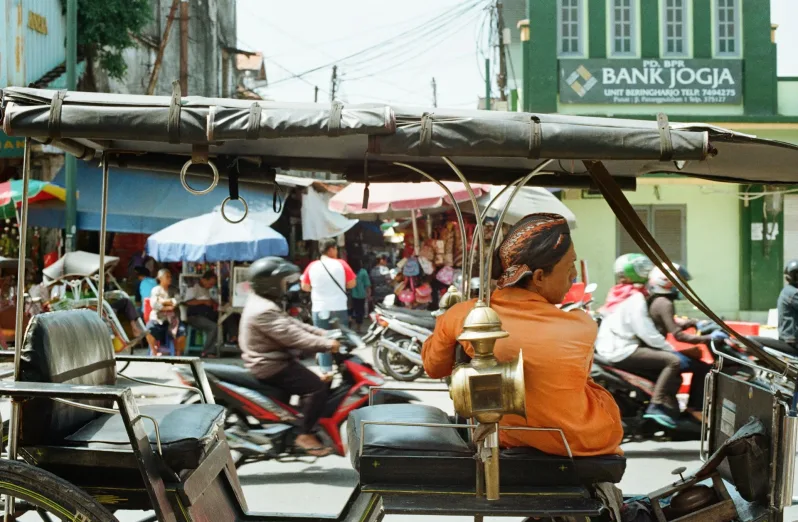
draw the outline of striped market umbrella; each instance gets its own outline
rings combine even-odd
[[[22,199],[23,185],[21,180],[11,180],[6,182],[0,183],[0,219],[10,218],[16,216],[16,208],[21,207]],[[34,203],[54,199],[65,201],[66,196],[65,189],[55,184],[37,180],[30,180],[29,185],[29,202]]]

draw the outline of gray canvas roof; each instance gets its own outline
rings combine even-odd
[[[672,173],[739,182],[798,183],[798,147],[700,123],[682,124],[652,117],[651,121],[508,112],[417,108],[376,104],[348,105],[336,102],[327,105],[187,97],[143,96],[8,88],[2,90],[2,129],[9,135],[46,140],[86,160],[96,160],[101,152],[108,151],[111,166],[177,172],[194,151],[205,147],[223,174],[237,156],[242,159],[234,166],[242,179],[274,180],[276,169],[340,172],[351,181],[418,181],[422,177],[394,163],[408,163],[444,180],[458,180],[441,156],[449,157],[471,181],[506,184],[531,171],[545,159],[557,159],[545,169],[551,174],[535,178],[536,185],[581,186],[588,182],[581,160],[602,160],[613,175],[621,180],[649,173]],[[207,171],[207,167],[195,166],[191,173]]]

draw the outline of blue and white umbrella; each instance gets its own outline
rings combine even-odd
[[[155,260],[162,262],[206,262],[229,261],[252,261],[267,256],[287,256],[289,251],[287,240],[281,234],[269,227],[280,217],[278,213],[266,211],[250,212],[244,220],[239,223],[230,223],[223,218],[221,213],[218,209],[210,213],[180,221],[150,236],[147,241],[147,251]],[[234,210],[226,210],[228,217],[237,221],[241,215]]]

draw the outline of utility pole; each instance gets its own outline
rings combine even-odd
[[[318,102],[318,98],[319,90],[318,86],[314,86],[314,103],[316,103]]]
[[[332,69],[331,85],[330,98],[333,102],[336,98],[338,78],[337,70],[338,71],[337,65],[334,65]]]
[[[65,252],[71,252],[76,249],[77,222],[77,214],[76,157],[68,153],[65,156],[66,211],[65,222]],[[74,91],[77,87],[76,75],[77,59],[77,0],[67,0],[67,7],[66,76],[67,90]]]
[[[166,24],[160,43],[158,51],[151,75],[147,90],[147,94],[150,95],[154,94],[155,89],[168,39],[178,8],[181,3],[181,0],[173,0],[173,2],[169,12]]]
[[[436,81],[434,77],[433,76],[431,83],[432,89],[432,93],[433,107],[437,108],[437,90]]]
[[[497,84],[499,91],[500,99],[503,101],[507,101],[506,87],[507,87],[507,69],[505,48],[504,35],[505,31],[502,10],[503,5],[501,0],[497,0],[496,4],[497,18],[497,32],[498,42],[499,64],[499,70],[497,76]]]
[[[485,110],[491,110],[491,89],[490,66],[490,59],[486,57],[485,62]]]
[[[180,7],[180,85],[182,96],[188,95],[188,68],[189,46],[188,31],[189,33],[189,5],[188,0],[181,0]]]

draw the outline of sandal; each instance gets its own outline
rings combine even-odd
[[[296,446],[298,449],[307,454],[316,457],[323,457],[331,454],[333,450],[329,447],[323,446],[312,447],[308,448],[304,448],[300,446]]]

